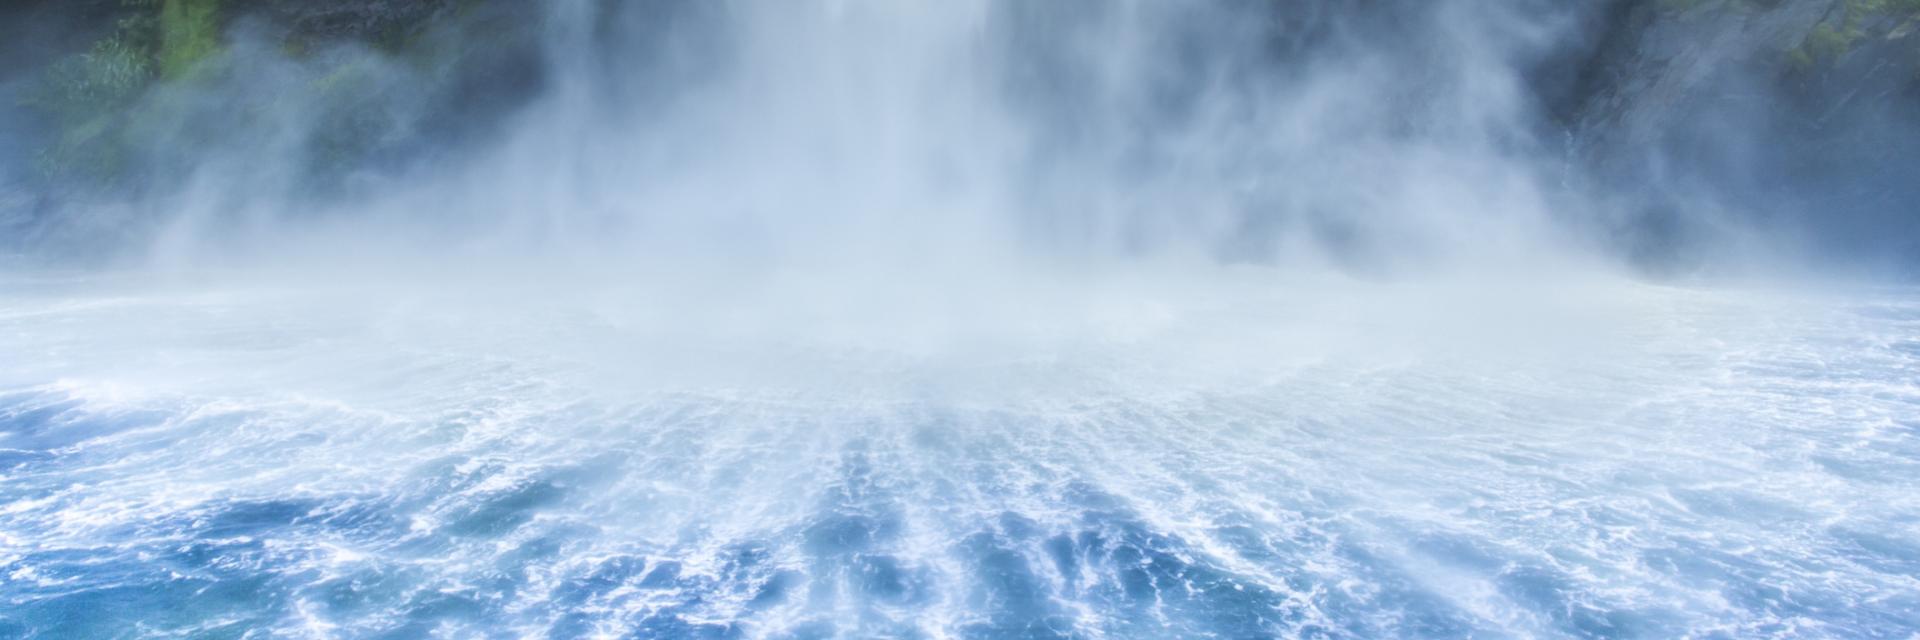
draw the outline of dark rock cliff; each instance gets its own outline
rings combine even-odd
[[[1570,9],[1563,3],[1516,0],[1513,10],[1567,16],[1576,22],[1558,45],[1517,62],[1541,109],[1539,141],[1564,150],[1568,188],[1606,202],[1581,221],[1645,267],[1686,271],[1727,228],[1771,229],[1810,240],[1814,251],[1844,252],[1887,263],[1920,263],[1920,102],[1920,0],[1596,0]],[[258,122],[271,99],[295,96],[322,112],[300,136],[311,183],[330,190],[353,172],[401,163],[482,139],[552,81],[540,3],[494,0],[21,0],[0,8],[0,196],[0,229],[20,230],[63,195],[178,180],[177,168],[197,149],[253,143],[231,139],[232,122]],[[1421,62],[1418,37],[1432,3],[1379,0],[1346,3],[1233,0],[1237,11],[1273,11],[1267,58],[1242,60],[1179,56],[1207,48],[1169,45],[1169,66],[1210,74],[1260,72],[1284,82],[1293,60],[1337,34],[1372,33]],[[1049,26],[1102,10],[1100,3],[1015,3],[1009,15],[1043,32],[1010,31],[1036,42],[1010,78],[1050,110],[1063,146],[1084,123],[1072,114],[1073,82],[1061,80]],[[711,38],[679,27],[717,10],[712,3],[652,0],[596,5],[603,21],[660,26],[659,40]],[[630,42],[602,45],[586,32],[583,47],[600,49],[583,72],[627,76],[664,54]],[[1148,104],[1178,116],[1185,85],[1172,73]],[[154,100],[153,95],[178,84],[221,93],[225,99],[194,102]],[[245,54],[228,56],[234,46],[269,47],[279,67],[267,68]],[[265,90],[255,83],[262,77],[290,80]]]
[[[1920,4],[1853,0],[1623,0],[1612,4],[1594,26],[1599,45],[1564,73],[1577,78],[1575,89],[1549,105],[1569,141],[1569,159],[1597,189],[1614,196],[1617,215],[1598,221],[1622,248],[1652,268],[1684,268],[1701,254],[1694,242],[1721,224],[1779,230],[1812,241],[1806,251],[1847,253],[1878,263],[1910,263],[1920,240],[1920,118],[1920,37],[1912,36]]]

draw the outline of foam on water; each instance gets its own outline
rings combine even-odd
[[[284,44],[237,26],[212,65],[141,98],[181,101],[182,136],[159,133],[162,183],[109,203],[48,201],[49,253],[102,254],[131,273],[52,278],[12,267],[0,275],[0,637],[734,638],[1589,637],[1912,636],[1920,620],[1920,297],[1911,289],[1669,289],[1618,277],[1619,194],[1587,193],[1530,78],[1583,34],[1593,3],[1447,1],[1275,3],[819,0],[712,2],[552,1],[511,17],[537,29],[537,83],[511,115],[478,119],[446,140],[407,137],[441,72],[434,62],[351,48],[288,59]],[[317,107],[330,91],[365,96],[412,152],[317,187],[306,166],[340,125]],[[1720,223],[1709,205],[1676,212],[1699,237],[1644,239],[1681,262],[1789,264],[1766,250],[1781,232]],[[480,41],[498,34],[451,16],[436,37]],[[366,90],[338,87],[334,55],[367,77]]]
[[[1904,636],[1920,625],[1920,306],[1910,290],[1806,294],[1698,291],[1603,282],[1502,292],[1503,305],[1477,305],[1472,289],[1220,276],[1197,282],[1034,284],[1028,302],[945,326],[902,305],[867,330],[834,308],[713,302],[668,322],[661,290],[582,287],[539,295],[496,288],[137,286],[107,280],[9,282],[0,315],[0,635],[12,637],[1255,637],[1603,637]],[[811,315],[850,334],[771,331]]]

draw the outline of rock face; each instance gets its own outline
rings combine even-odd
[[[28,0],[0,7],[0,196],[0,249],[56,245],[55,236],[96,234],[102,225],[128,236],[151,224],[132,207],[114,205],[170,192],[214,157],[246,166],[286,168],[268,187],[320,198],[343,191],[352,180],[480,138],[497,121],[539,92],[545,70],[539,27],[540,4],[505,0],[71,0]],[[89,216],[92,229],[75,230],[75,208],[115,210],[116,214]],[[113,244],[114,238],[75,238],[73,245]]]
[[[1663,9],[1660,2],[1620,2],[1609,17],[1601,49],[1584,72],[1590,94],[1572,126],[1594,151],[1608,155],[1659,145],[1668,130],[1685,119],[1685,112],[1729,107],[1728,101],[1750,96],[1730,95],[1728,83],[1771,72],[1788,60],[1787,51],[1799,44],[1840,5],[1844,0],[1799,0],[1764,9],[1728,4],[1706,4],[1685,10]]]
[[[372,40],[397,38],[416,33],[426,28],[435,17],[452,8],[455,3],[451,0],[331,0],[327,2],[313,2],[294,0],[251,0],[238,7],[243,10],[251,8],[292,29],[304,37],[319,39],[338,39],[342,38]]]
[[[1597,0],[1572,8],[1557,2],[1514,2],[1525,11],[1570,15],[1579,23],[1562,45],[1522,69],[1549,119],[1540,139],[1565,143],[1569,183],[1613,201],[1590,225],[1644,265],[1682,270],[1727,228],[1760,228],[1813,240],[1814,251],[1844,251],[1920,264],[1920,217],[1910,213],[1920,194],[1920,0]],[[153,145],[156,118],[187,117],[144,101],[152,87],[183,82],[217,83],[227,73],[225,112],[197,114],[202,121],[229,122],[263,91],[248,81],[293,72],[297,86],[279,88],[322,111],[306,141],[313,171],[328,179],[442,145],[483,138],[498,120],[540,92],[554,68],[542,46],[542,4],[509,0],[21,0],[0,6],[0,110],[0,150],[0,184],[0,191],[51,175],[59,182],[126,182],[126,167],[160,164],[131,155]],[[1331,39],[1365,34],[1418,55],[1428,2],[1396,0],[1272,2],[1241,0],[1235,8],[1272,12],[1266,59],[1216,60],[1191,54],[1209,47],[1170,46],[1166,89],[1149,106],[1178,111],[1189,77],[1228,73],[1291,74],[1304,54]],[[659,26],[661,39],[712,37],[680,33],[720,4],[680,0],[582,2],[607,20]],[[1029,55],[1014,78],[1064,138],[1085,124],[1071,107],[1073,84],[1049,75],[1046,55]],[[1106,3],[1007,3],[1019,24],[1039,28],[1026,52],[1045,52],[1062,36],[1050,26],[1083,20]],[[631,77],[664,54],[633,43],[610,45],[582,33],[585,72]],[[191,72],[218,63],[236,31],[247,31],[257,49],[232,59],[289,57],[290,64],[265,72],[226,65],[213,74]],[[17,197],[0,198],[0,221],[29,219]],[[1223,37],[1209,25],[1193,38]],[[44,87],[49,76],[70,86]]]
[[[137,138],[196,115],[180,104],[160,104],[156,94],[195,92],[226,97],[218,102],[245,109],[268,87],[326,110],[338,106],[354,113],[318,114],[317,120],[353,125],[315,134],[336,138],[326,146],[334,156],[365,150],[362,141],[337,140],[343,135],[389,136],[383,131],[363,131],[370,122],[407,109],[431,121],[400,123],[410,130],[455,131],[468,119],[499,114],[501,106],[529,97],[537,88],[542,67],[537,28],[538,7],[511,2],[435,0],[348,0],[320,3],[273,0],[117,0],[60,6],[45,3],[12,10],[36,24],[73,25],[59,41],[47,37],[35,50],[8,51],[15,67],[37,71],[4,86],[15,97],[5,107],[24,107],[0,120],[35,124],[24,135],[45,177],[60,181],[126,182],[131,154],[149,146]],[[378,90],[382,82],[405,82],[407,91]],[[403,92],[408,103],[427,102],[425,107],[394,104]],[[257,112],[214,114],[259,119]],[[357,160],[335,156],[332,165]]]
[[[1624,0],[1614,3],[1599,22],[1600,44],[1577,68],[1580,80],[1571,98],[1554,106],[1570,140],[1570,159],[1605,192],[1620,195],[1618,217],[1601,221],[1623,250],[1655,268],[1685,268],[1701,251],[1692,241],[1716,225],[1780,231],[1810,241],[1809,252],[1842,252],[1908,269],[1920,247],[1920,217],[1911,213],[1920,191],[1920,38],[1911,36],[1920,5],[1855,0]]]

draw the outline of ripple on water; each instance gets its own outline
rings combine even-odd
[[[1913,329],[1911,305],[1887,304],[1851,316],[1783,317],[1752,334],[1677,335],[1574,374],[1521,369],[1454,375],[1419,362],[1347,373],[1328,363],[1242,387],[989,407],[908,402],[851,408],[680,395],[585,399],[527,381],[525,370],[490,360],[460,386],[400,395],[412,413],[280,395],[117,394],[74,381],[0,392],[0,637],[341,637],[1038,638],[1205,637],[1905,637],[1920,629],[1920,496],[1913,339],[1805,338],[1806,331],[1888,336]],[[265,340],[248,350],[296,349],[306,342]]]

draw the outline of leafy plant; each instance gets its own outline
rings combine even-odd
[[[159,40],[158,61],[162,73],[168,77],[178,77],[191,69],[198,63],[218,51],[220,31],[219,21],[221,0],[164,0],[160,5],[158,27]]]
[[[41,171],[53,175],[84,174],[96,177],[109,177],[117,173],[124,161],[124,143],[119,134],[124,113],[144,91],[154,75],[150,55],[123,33],[99,41],[88,52],[59,61],[47,68],[37,84],[28,91],[23,101],[25,105],[40,112],[52,122],[58,133],[51,147],[41,150],[36,159]]]

